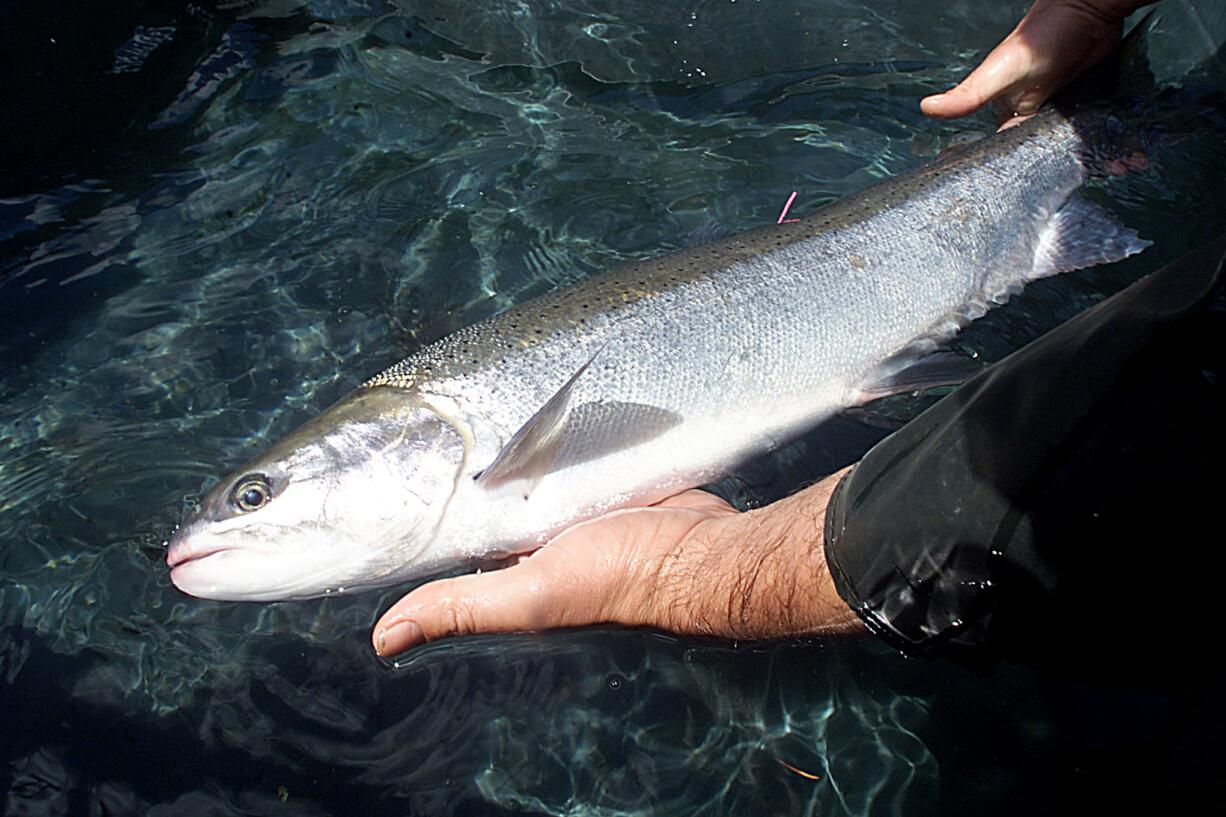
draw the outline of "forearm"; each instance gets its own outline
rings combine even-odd
[[[665,614],[664,629],[687,634],[718,636],[743,640],[852,632],[863,628],[858,618],[839,597],[825,560],[824,521],[830,494],[844,472],[839,472],[800,492],[764,508],[703,522],[659,562],[650,591],[653,598],[671,601],[666,605],[651,605]]]

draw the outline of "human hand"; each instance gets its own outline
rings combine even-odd
[[[656,628],[680,634],[746,639],[852,632],[861,628],[858,618],[840,599],[826,568],[823,539],[825,509],[841,471],[795,495],[767,507],[741,514],[717,496],[698,490],[687,491],[650,507],[623,510],[571,527],[543,547],[507,569],[428,582],[393,605],[376,623],[372,641],[379,655],[394,655],[420,643],[455,635],[575,627],[601,623]]]
[[[999,120],[1007,121],[1032,114],[1057,90],[1108,54],[1120,40],[1125,16],[1153,0],[1036,0],[1021,22],[968,77],[951,90],[921,100],[923,114],[942,119],[951,119],[969,115],[989,102],[993,103]]]

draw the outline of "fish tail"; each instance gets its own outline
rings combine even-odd
[[[1156,11],[1149,11],[1125,36],[1116,49],[1060,92],[1053,100],[1053,106],[1070,113],[1084,107],[1117,107],[1123,102],[1153,95],[1156,89],[1156,81],[1150,64],[1149,51],[1149,34],[1163,19]]]
[[[1212,120],[1212,126],[1220,133],[1226,132],[1226,40],[1216,45],[1214,52],[1192,69],[1182,81],[1182,93],[1193,100],[1192,104],[1208,112]]]
[[[1226,73],[1226,56],[1221,48],[1182,79],[1178,86],[1159,87],[1151,70],[1149,54],[1149,35],[1163,20],[1160,14],[1151,10],[1129,32],[1114,52],[1059,94],[1052,104],[1068,117],[1083,138],[1082,164],[1092,176],[1118,176],[1147,169],[1171,146],[1200,135],[1226,133],[1226,94],[1223,90]]]

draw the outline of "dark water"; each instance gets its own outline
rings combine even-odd
[[[415,814],[951,814],[1175,811],[1212,792],[1220,773],[1220,679],[1191,679],[1156,692],[1124,678],[1091,682],[1009,665],[983,670],[903,660],[871,641],[739,646],[612,630],[475,639],[431,645],[388,667],[371,655],[366,633],[394,594],[262,606],[207,603],[184,597],[167,582],[162,541],[200,487],[414,347],[514,303],[617,263],[682,246],[695,233],[773,220],[792,189],[806,210],[924,161],[959,129],[922,120],[917,99],[959,78],[1017,19],[1026,3],[779,2],[294,2],[34,3],[0,4],[0,97],[7,127],[0,129],[0,794],[4,815]],[[1209,236],[1222,225],[1224,162],[1215,145],[1190,141],[1150,173],[1094,193],[1156,245],[1129,263],[1042,282],[965,333],[960,345],[993,360]],[[764,502],[859,455],[885,432],[846,418],[719,486],[742,503]],[[1154,54],[1166,76],[1177,76],[1222,37],[1218,5],[1173,3]],[[923,401],[903,401],[893,413],[912,414]]]

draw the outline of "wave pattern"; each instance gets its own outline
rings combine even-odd
[[[576,0],[501,3],[265,0],[187,7],[177,20],[208,17],[189,31],[222,31],[179,69],[177,88],[134,124],[160,147],[112,157],[112,178],[70,178],[0,201],[0,699],[6,814],[266,814],[289,802],[297,813],[787,814],[931,814],[941,782],[932,741],[930,673],[969,695],[975,686],[952,669],[917,670],[870,643],[731,649],[627,632],[479,639],[431,646],[389,668],[370,655],[366,634],[391,594],[263,606],[210,604],[181,596],[166,580],[163,540],[209,482],[410,349],[491,313],[614,264],[684,245],[694,231],[743,228],[773,220],[790,190],[801,191],[795,209],[817,206],[920,161],[935,126],[920,121],[914,101],[958,77],[1025,5],[947,2],[940,19],[900,1],[670,4]],[[862,452],[880,433],[848,422],[752,466],[719,487],[744,505],[769,501]],[[110,74],[138,82],[170,49],[182,55],[189,27],[148,23],[114,46]],[[1028,312],[1024,300],[966,342],[995,357],[1077,308],[1050,295]],[[182,775],[181,758],[200,756],[204,767]],[[998,791],[1021,783],[1000,771]]]

